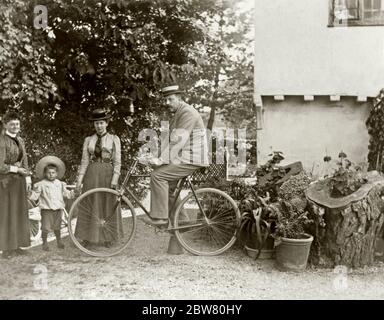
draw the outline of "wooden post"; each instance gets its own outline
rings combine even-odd
[[[175,235],[172,233],[170,237],[168,248],[168,249],[167,253],[170,254],[175,255],[179,255],[184,253],[184,249],[183,248],[180,244]]]

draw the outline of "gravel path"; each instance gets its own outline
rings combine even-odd
[[[349,272],[344,283],[334,270],[316,269],[309,269],[301,273],[288,273],[277,271],[272,260],[264,260],[254,261],[246,256],[238,247],[221,256],[213,257],[198,257],[187,254],[173,256],[166,253],[169,238],[167,234],[155,234],[154,230],[139,221],[136,237],[124,255],[106,259],[94,258],[84,255],[66,239],[66,250],[58,251],[52,242],[50,253],[43,252],[40,247],[33,248],[30,255],[9,260],[0,259],[0,299],[243,299],[384,299],[384,264],[379,262],[373,267]],[[47,270],[47,286],[41,281],[42,277],[41,270]]]

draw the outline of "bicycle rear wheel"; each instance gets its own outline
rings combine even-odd
[[[61,229],[67,228],[68,226],[68,215],[69,215],[65,208],[62,211],[62,220]]]
[[[128,246],[134,235],[136,228],[136,216],[135,211],[130,201],[124,196],[120,195],[117,191],[106,188],[97,188],[88,191],[81,195],[73,204],[70,210],[68,218],[68,229],[70,237],[76,246],[83,252],[89,255],[97,257],[108,257],[119,254]]]
[[[36,204],[29,200],[28,201],[28,208],[30,235],[30,239],[31,241],[35,241],[41,238],[41,221],[40,210],[37,206]]]
[[[30,219],[29,223],[30,229],[30,239],[31,241],[35,241],[41,238],[41,222],[38,220],[34,220]]]
[[[236,235],[240,220],[240,212],[234,200],[224,192],[213,188],[204,188],[195,191],[197,197],[192,193],[182,200],[176,211],[174,219],[175,235],[183,247],[189,252],[195,255],[200,255],[211,256],[221,254],[230,248],[236,242]]]

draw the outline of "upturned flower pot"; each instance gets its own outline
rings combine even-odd
[[[281,238],[279,242],[275,243],[276,247],[276,265],[279,270],[284,271],[293,271],[298,272],[303,270],[306,268],[311,245],[313,241],[313,236],[307,234],[303,234],[301,239],[297,239]]]

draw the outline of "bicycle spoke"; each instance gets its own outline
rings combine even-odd
[[[208,215],[206,216],[209,218],[211,218],[212,214],[211,216],[213,209],[214,211],[214,205],[212,203],[213,200],[211,198],[211,209]]]
[[[232,210],[234,209],[230,208],[225,211],[220,212],[219,214],[214,216],[212,219],[213,220],[218,219],[220,217],[225,215],[229,212],[234,211]]]
[[[214,189],[201,189],[196,191],[196,198],[192,197],[186,200],[182,206],[186,205],[185,209],[199,207],[196,201],[200,202],[203,212],[191,211],[190,216],[202,215],[208,218],[208,223],[201,227],[185,231],[177,231],[176,235],[181,244],[189,251],[194,254],[203,255],[214,255],[225,251],[234,243],[237,226],[237,222],[240,218],[239,212],[235,203],[230,197],[221,191]],[[175,218],[180,220],[180,212]],[[185,210],[181,206],[180,211]]]
[[[196,228],[194,228],[188,231],[184,231],[183,229],[183,232],[184,234],[193,232],[197,232],[199,230],[206,228],[206,225]]]
[[[114,217],[119,213],[121,213],[121,207],[119,211],[119,206],[117,206],[113,212],[106,220],[107,222]]]
[[[220,243],[214,235],[214,232],[213,234],[212,229],[209,229],[208,231],[212,239],[219,245],[220,245]]]
[[[233,233],[229,231],[226,231],[214,226],[212,226],[212,229],[215,229],[216,232],[222,235],[230,238],[233,237]]]
[[[86,207],[85,206],[85,205],[81,203],[79,203],[79,208],[80,212],[79,215],[86,217],[93,217],[97,219],[98,219],[98,218],[95,213],[94,213],[92,209],[88,209],[89,207],[90,206]]]
[[[211,220],[210,223],[213,224],[224,224],[224,223],[228,225],[229,224],[235,221],[235,219],[233,217],[229,216],[222,218],[219,220]]]
[[[114,233],[117,229],[118,231],[117,224],[116,226],[111,224],[112,225],[106,224],[104,224],[102,228],[103,228],[103,230],[111,232],[109,233]]]

